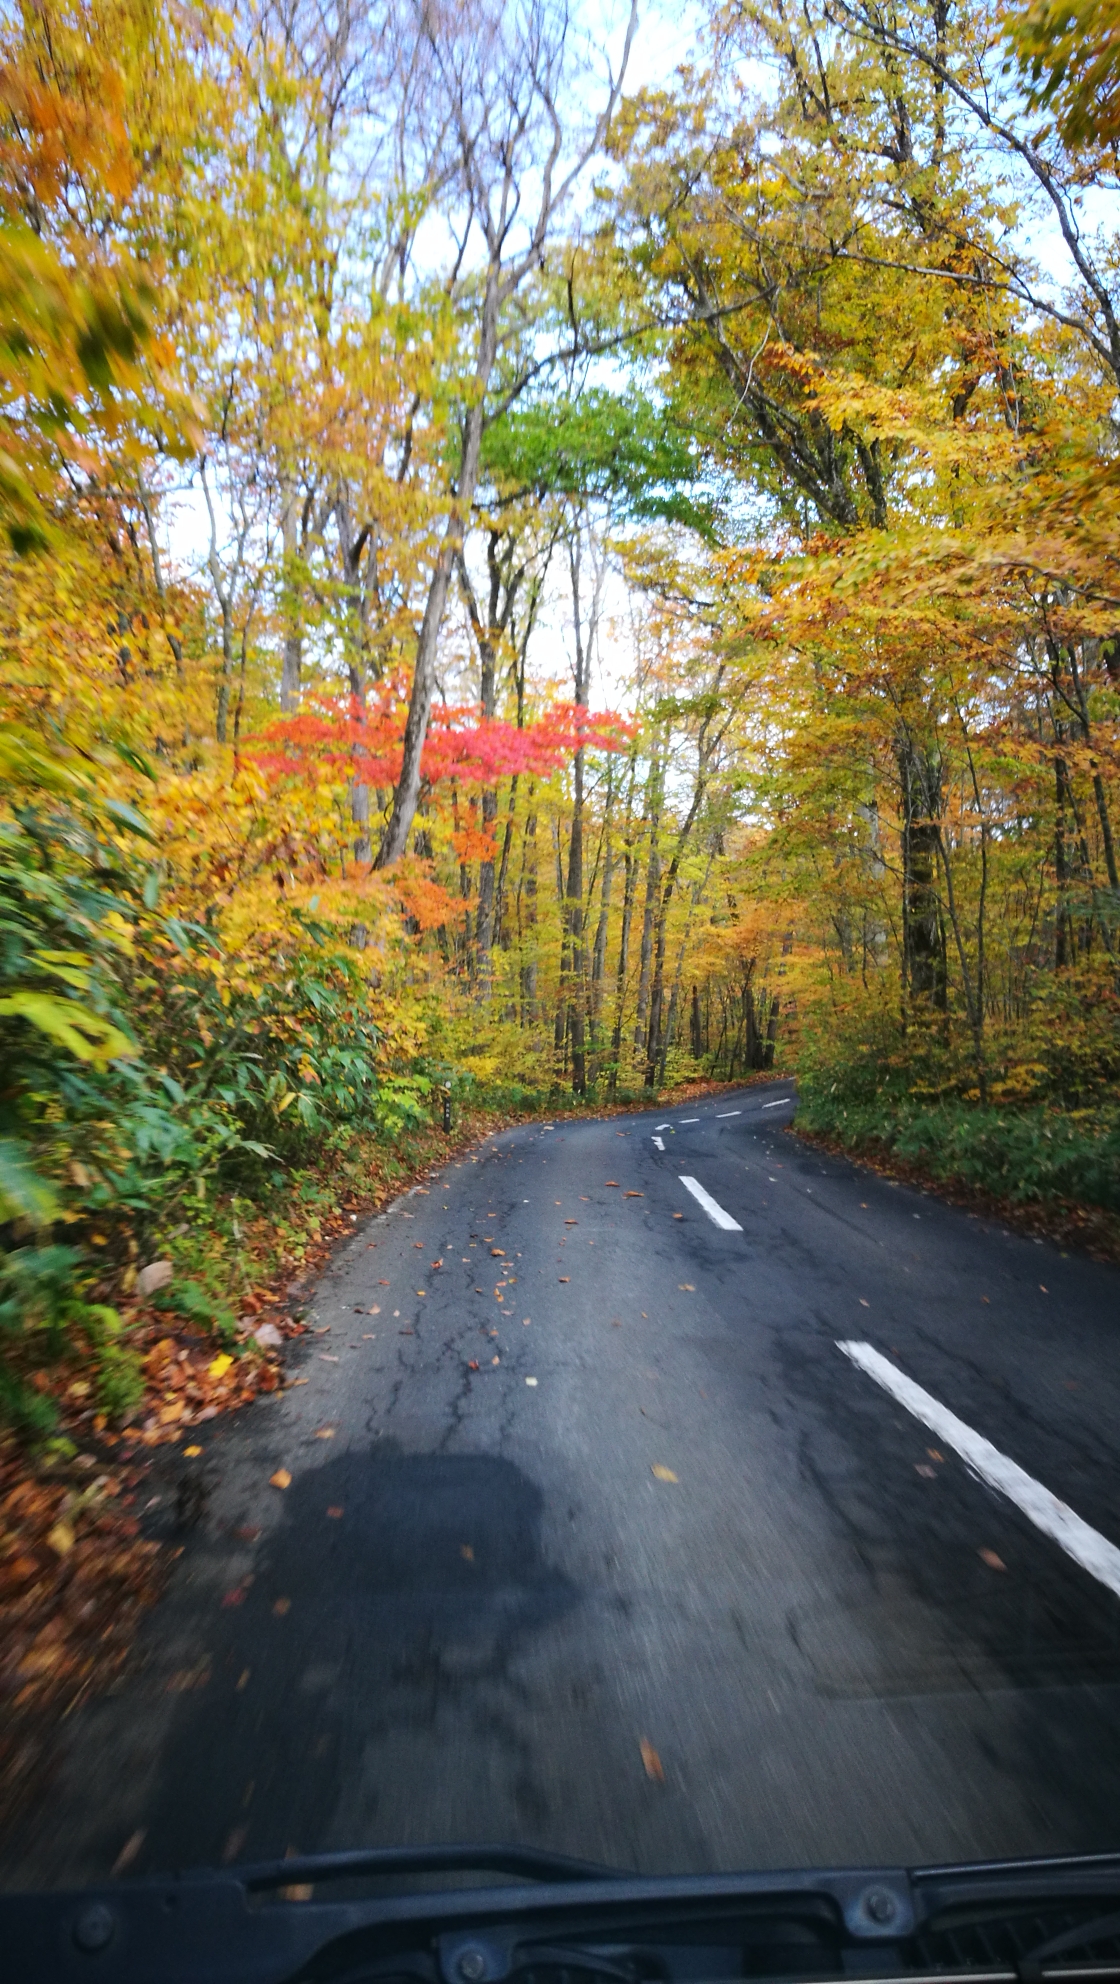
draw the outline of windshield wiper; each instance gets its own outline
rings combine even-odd
[[[103,1984],[456,1984],[714,1984],[965,1984],[1087,1984],[1120,1977],[1120,1854],[924,1869],[820,1869],[660,1878],[632,1874],[530,1848],[445,1846],[337,1853],[160,1879],[137,1879],[77,1893],[0,1895],[0,1937],[6,1984]]]
[[[380,1879],[417,1874],[483,1872],[510,1874],[543,1883],[617,1879],[623,1877],[620,1870],[554,1853],[515,1846],[476,1847],[451,1845],[446,1846],[375,1849],[296,1857],[239,1868],[236,1876],[251,1893],[303,1884],[360,1879]],[[185,1878],[213,1879],[208,1869]]]

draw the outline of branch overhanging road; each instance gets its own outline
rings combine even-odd
[[[146,1659],[119,1696],[79,1711],[61,1740],[50,1797],[9,1855],[7,1882],[102,1878],[129,1841],[134,1871],[369,1844],[515,1840],[651,1871],[833,1862],[910,1862],[1117,1846],[1120,1767],[1119,1275],[877,1177],[781,1134],[793,1116],[793,1086],[774,1083],[678,1110],[506,1131],[355,1234],[316,1289],[310,1334],[286,1394],[208,1432],[209,1508],[146,1632]]]

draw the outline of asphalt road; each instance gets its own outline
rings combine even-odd
[[[1020,1237],[783,1136],[792,1089],[777,1083],[679,1110],[503,1133],[354,1236],[314,1294],[314,1334],[293,1360],[297,1386],[232,1421],[214,1421],[198,1471],[210,1497],[123,1692],[77,1713],[61,1734],[50,1791],[6,1856],[6,1885],[103,1878],[130,1841],[133,1872],[357,1845],[514,1840],[649,1871],[965,1858],[1120,1847],[1120,1599],[1107,1581],[1120,1536],[1118,1272]],[[837,1345],[865,1343],[1031,1478],[1037,1508],[1026,1512]],[[1095,1572],[1045,1530],[1047,1491],[1069,1505],[1100,1545]],[[691,1177],[731,1224],[719,1225],[681,1177]]]

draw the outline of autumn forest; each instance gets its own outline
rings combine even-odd
[[[20,1438],[49,1439],[76,1346],[93,1359],[99,1427],[127,1420],[143,1390],[127,1322],[145,1262],[175,1260],[164,1301],[241,1355],[237,1299],[272,1246],[296,1262],[373,1165],[390,1175],[471,1112],[627,1106],[691,1080],[796,1074],[807,1131],[1015,1201],[1120,1212],[1120,315],[1116,13],[1101,0],[1004,8],[984,0],[815,0],[702,6],[688,58],[637,78],[646,22],[534,0],[239,0],[228,12],[141,0],[25,0],[0,25],[0,377],[0,708],[0,1411]]]

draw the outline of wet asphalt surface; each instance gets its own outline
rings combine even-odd
[[[837,1350],[838,1338],[867,1341],[1120,1545],[1120,1272],[1020,1237],[786,1137],[792,1088],[778,1083],[675,1110],[499,1134],[353,1235],[312,1295],[309,1334],[288,1361],[301,1385],[200,1432],[205,1506],[121,1689],[76,1713],[59,1733],[48,1792],[6,1848],[5,1886],[101,1881],[131,1840],[131,1874],[356,1846],[512,1840],[651,1872],[834,1863],[917,1862],[1120,1847],[1120,1603]],[[721,1231],[679,1181],[692,1175],[743,1230]]]

